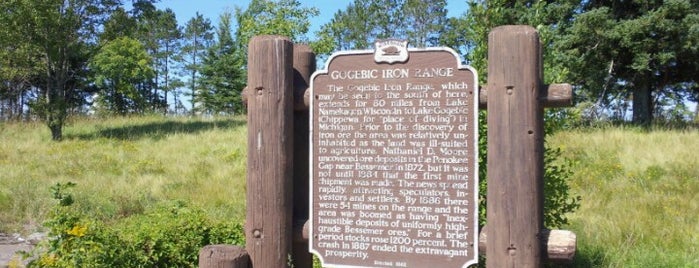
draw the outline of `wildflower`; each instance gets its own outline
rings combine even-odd
[[[65,232],[69,235],[75,236],[78,237],[83,237],[85,234],[88,228],[87,225],[83,226],[82,226],[78,224],[72,228],[66,231],[68,232]]]
[[[42,267],[52,266],[56,264],[57,260],[57,256],[54,254],[46,254],[48,255],[43,255],[39,260],[39,266]]]

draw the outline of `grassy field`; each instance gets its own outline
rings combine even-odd
[[[245,217],[245,180],[246,130],[244,118],[192,119],[183,118],[139,117],[107,119],[83,119],[70,123],[65,129],[65,140],[58,143],[50,141],[48,129],[42,124],[0,123],[0,232],[31,232],[40,227],[48,211],[54,204],[49,188],[57,183],[75,182],[76,204],[91,215],[106,221],[140,213],[163,202],[180,199],[204,208],[212,219],[242,222]],[[578,234],[578,251],[574,267],[699,267],[699,133],[696,129],[676,130],[659,129],[650,131],[626,127],[591,128],[559,132],[549,138],[549,144],[562,148],[564,156],[573,162],[572,193],[582,197],[580,210],[569,216],[571,225],[564,227]]]
[[[245,207],[245,197],[246,130],[244,117],[206,120],[168,119],[157,117],[129,118],[80,120],[65,127],[65,140],[57,143],[50,141],[48,129],[43,124],[0,124],[0,231],[31,231],[22,229],[39,227],[49,208],[55,204],[48,188],[57,183],[74,182],[78,185],[74,190],[78,205],[95,217],[107,220],[140,213],[149,207],[168,200],[184,200],[205,208],[212,218],[243,222]]]
[[[563,148],[564,156],[574,161],[573,175],[570,182],[573,193],[582,196],[581,208],[570,216],[571,223],[568,228],[578,235],[578,254],[575,267],[699,267],[699,156],[699,133],[696,129],[674,130],[647,130],[625,127],[613,127],[600,129],[577,130],[557,133],[550,138],[550,144]]]

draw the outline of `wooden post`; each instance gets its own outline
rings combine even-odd
[[[249,256],[245,250],[240,247],[232,245],[208,245],[200,250],[198,268],[250,268],[250,261]]]
[[[293,192],[294,190],[293,219],[294,229],[301,229],[309,217],[309,112],[307,108],[304,104],[304,95],[310,84],[310,77],[315,70],[315,55],[307,45],[295,45],[293,56],[295,109],[294,116],[294,143]],[[308,249],[308,241],[298,240],[294,240],[292,250],[292,260],[295,268],[311,268],[313,265],[313,258]]]
[[[541,240],[543,225],[543,105],[539,104],[541,83],[541,65],[539,36],[534,28],[527,26],[501,26],[492,30],[489,36],[488,65],[488,181],[487,200],[488,244],[486,250],[486,267],[542,267],[542,248]]]
[[[254,267],[286,267],[291,248],[292,224],[292,176],[293,138],[289,136],[293,131],[293,74],[292,63],[293,44],[288,38],[277,36],[256,36],[250,41],[248,60],[248,149],[246,237],[246,247]]]

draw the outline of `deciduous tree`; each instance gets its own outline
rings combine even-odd
[[[38,48],[26,42],[21,41],[23,38],[7,24],[11,22],[6,20],[7,13],[0,13],[0,120],[15,119],[21,118],[24,114],[24,110],[28,100],[28,96],[32,89],[32,85],[38,83],[37,79],[41,73],[41,62],[39,58]]]
[[[143,113],[148,107],[148,97],[149,91],[140,85],[147,83],[153,78],[155,74],[152,68],[151,58],[147,53],[143,45],[138,41],[129,37],[120,37],[104,45],[99,52],[93,58],[90,62],[90,69],[95,73],[95,81],[101,89],[98,100],[103,108],[111,112],[123,115],[131,113]]]
[[[0,22],[0,28],[5,28],[16,32],[14,42],[26,44],[38,53],[39,64],[42,74],[38,82],[32,85],[39,89],[40,95],[35,104],[35,110],[40,117],[44,119],[50,130],[53,140],[61,140],[63,135],[63,126],[69,110],[75,103],[75,98],[84,88],[84,81],[85,65],[90,53],[90,47],[96,38],[99,26],[115,7],[120,3],[116,0],[5,0],[0,3],[0,10],[4,12]]]
[[[241,57],[247,59],[247,49],[248,43],[253,36],[260,35],[278,35],[285,36],[296,42],[304,41],[304,35],[308,32],[310,25],[309,17],[318,15],[318,11],[316,8],[302,7],[298,0],[252,0],[246,9],[236,8],[234,15],[238,26],[235,40],[237,44],[237,49],[243,56]]]

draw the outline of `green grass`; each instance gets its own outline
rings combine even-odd
[[[153,207],[175,200],[183,200],[203,208],[212,219],[244,222],[245,203],[246,123],[244,118],[190,119],[185,118],[137,117],[138,118],[79,119],[65,127],[65,140],[57,143],[50,141],[48,129],[42,124],[24,123],[0,123],[0,231],[25,231],[26,226],[39,227],[54,203],[49,188],[57,183],[74,182],[78,185],[72,190],[79,206],[91,215],[106,221],[139,214]],[[582,196],[581,207],[569,217],[571,223],[563,228],[574,231],[578,237],[578,250],[574,267],[699,267],[699,151],[699,132],[695,129],[676,130],[658,129],[650,131],[627,127],[608,127],[557,132],[548,139],[550,144],[562,148],[564,156],[573,161],[573,175],[570,179],[572,194]]]
[[[576,267],[699,267],[699,164],[699,132],[695,129],[678,130],[656,129],[651,131],[625,127],[613,127],[593,130],[581,130],[562,132],[553,135],[549,142],[563,148],[564,155],[575,162],[574,173],[570,182],[573,193],[582,196],[581,208],[570,216],[570,229],[578,235],[578,249]]]
[[[65,139],[61,142],[50,141],[48,129],[42,124],[24,124],[4,123],[0,132],[0,231],[33,231],[20,229],[26,226],[35,227],[41,224],[54,201],[50,195],[49,187],[60,182],[74,182],[78,185],[74,190],[78,205],[92,216],[107,220],[141,213],[147,208],[169,200],[184,200],[205,208],[210,217],[219,220],[242,221],[245,217],[245,197],[246,130],[244,117],[210,119],[167,119],[159,117],[138,117],[140,118],[84,119],[68,124],[64,131]]]

